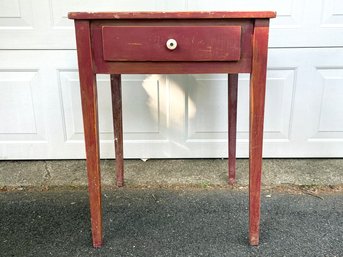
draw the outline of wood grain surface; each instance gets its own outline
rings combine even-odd
[[[86,149],[87,170],[90,205],[93,246],[99,248],[102,244],[102,218],[101,195],[100,159],[98,114],[97,97],[96,75],[93,71],[93,64],[91,51],[90,32],[90,26],[89,21],[80,20],[75,22],[78,61],[81,95],[82,111],[83,115],[84,133]]]
[[[272,11],[226,11],[200,12],[202,11],[198,12],[68,12],[68,19],[85,19],[89,20],[94,19],[221,19],[244,18],[272,18],[276,17],[276,12]]]
[[[240,59],[241,30],[241,26],[145,26],[103,26],[102,30],[103,50],[104,60],[109,61],[236,61]],[[170,39],[174,39],[177,43],[176,49],[172,50],[168,49],[166,43]]]
[[[250,78],[250,113],[249,136],[249,240],[251,245],[259,245],[260,210],[261,180],[262,164],[263,134],[265,95],[266,81],[267,61],[268,43],[269,23],[269,19],[263,19],[261,20],[256,20],[255,23],[253,37],[253,47],[252,70]]]
[[[236,145],[237,123],[237,106],[238,84],[238,74],[228,74],[228,154],[228,180],[229,184],[234,184],[236,179]]]

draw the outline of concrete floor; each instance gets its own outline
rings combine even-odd
[[[149,160],[145,162],[138,160],[125,160],[125,181],[127,186],[131,187],[150,186],[154,187],[167,186],[225,186],[227,183],[227,159],[187,159],[169,160]],[[0,162],[0,188],[10,189],[31,188],[42,189],[58,187],[74,187],[78,188],[87,186],[87,180],[84,160],[68,160],[66,161],[4,161]],[[266,186],[295,185],[307,185],[312,186],[321,185],[325,186],[334,185],[343,185],[343,159],[265,159],[263,163],[263,176],[262,183]],[[110,187],[114,185],[114,168],[115,160],[101,160],[102,182],[104,187]],[[248,159],[239,159],[237,162],[237,186],[245,186],[248,184]]]

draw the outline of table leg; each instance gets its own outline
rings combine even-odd
[[[228,154],[228,184],[234,184],[236,179],[236,148],[237,114],[237,96],[238,78],[238,74],[228,74]]]
[[[111,84],[112,106],[113,119],[114,135],[115,150],[116,162],[116,185],[121,188],[124,184],[124,173],[123,150],[123,139],[122,116],[122,105],[121,82],[121,74],[111,74]]]
[[[250,157],[249,162],[249,240],[251,245],[259,245],[260,207],[261,176],[262,162],[263,127],[264,119],[265,87],[266,81],[267,52],[268,44],[268,30],[269,20],[260,19],[255,22],[253,37],[253,47],[252,70],[250,80],[250,118],[249,149],[249,153]]]
[[[82,108],[84,129],[86,152],[87,165],[88,183],[90,204],[91,220],[93,247],[99,247],[102,245],[102,220],[101,197],[100,157],[99,142],[98,112],[97,101],[97,95],[96,76],[93,71],[90,40],[90,26],[89,21],[75,21],[75,23],[77,42],[77,49],[79,68],[79,72]]]

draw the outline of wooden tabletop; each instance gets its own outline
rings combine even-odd
[[[224,11],[202,12],[196,11],[198,12],[68,12],[68,19],[83,19],[87,20],[92,19],[223,19],[246,18],[276,18],[276,12],[272,11]]]

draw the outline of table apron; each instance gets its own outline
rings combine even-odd
[[[174,20],[154,21],[150,20],[140,21],[138,26],[137,22],[126,20],[120,20],[116,21],[110,20],[96,20],[90,22],[92,51],[93,61],[93,67],[94,73],[107,74],[196,74],[219,73],[251,73],[252,41],[253,29],[254,25],[253,20],[248,19],[232,19],[224,20]],[[121,28],[124,27],[137,29],[139,27],[143,29],[156,26],[160,27],[164,31],[163,26],[167,31],[170,26],[174,28],[179,27],[185,29],[190,27],[195,28],[219,26],[226,27],[241,27],[240,50],[240,56],[234,60],[202,60],[200,55],[198,59],[195,54],[192,60],[167,60],[137,61],[132,54],[133,59],[124,61],[118,60],[109,60],[108,56],[104,55],[104,47],[103,28],[112,28],[113,32],[116,27]],[[110,51],[111,54],[115,52],[115,47],[112,51],[111,46],[106,43],[105,49]]]

